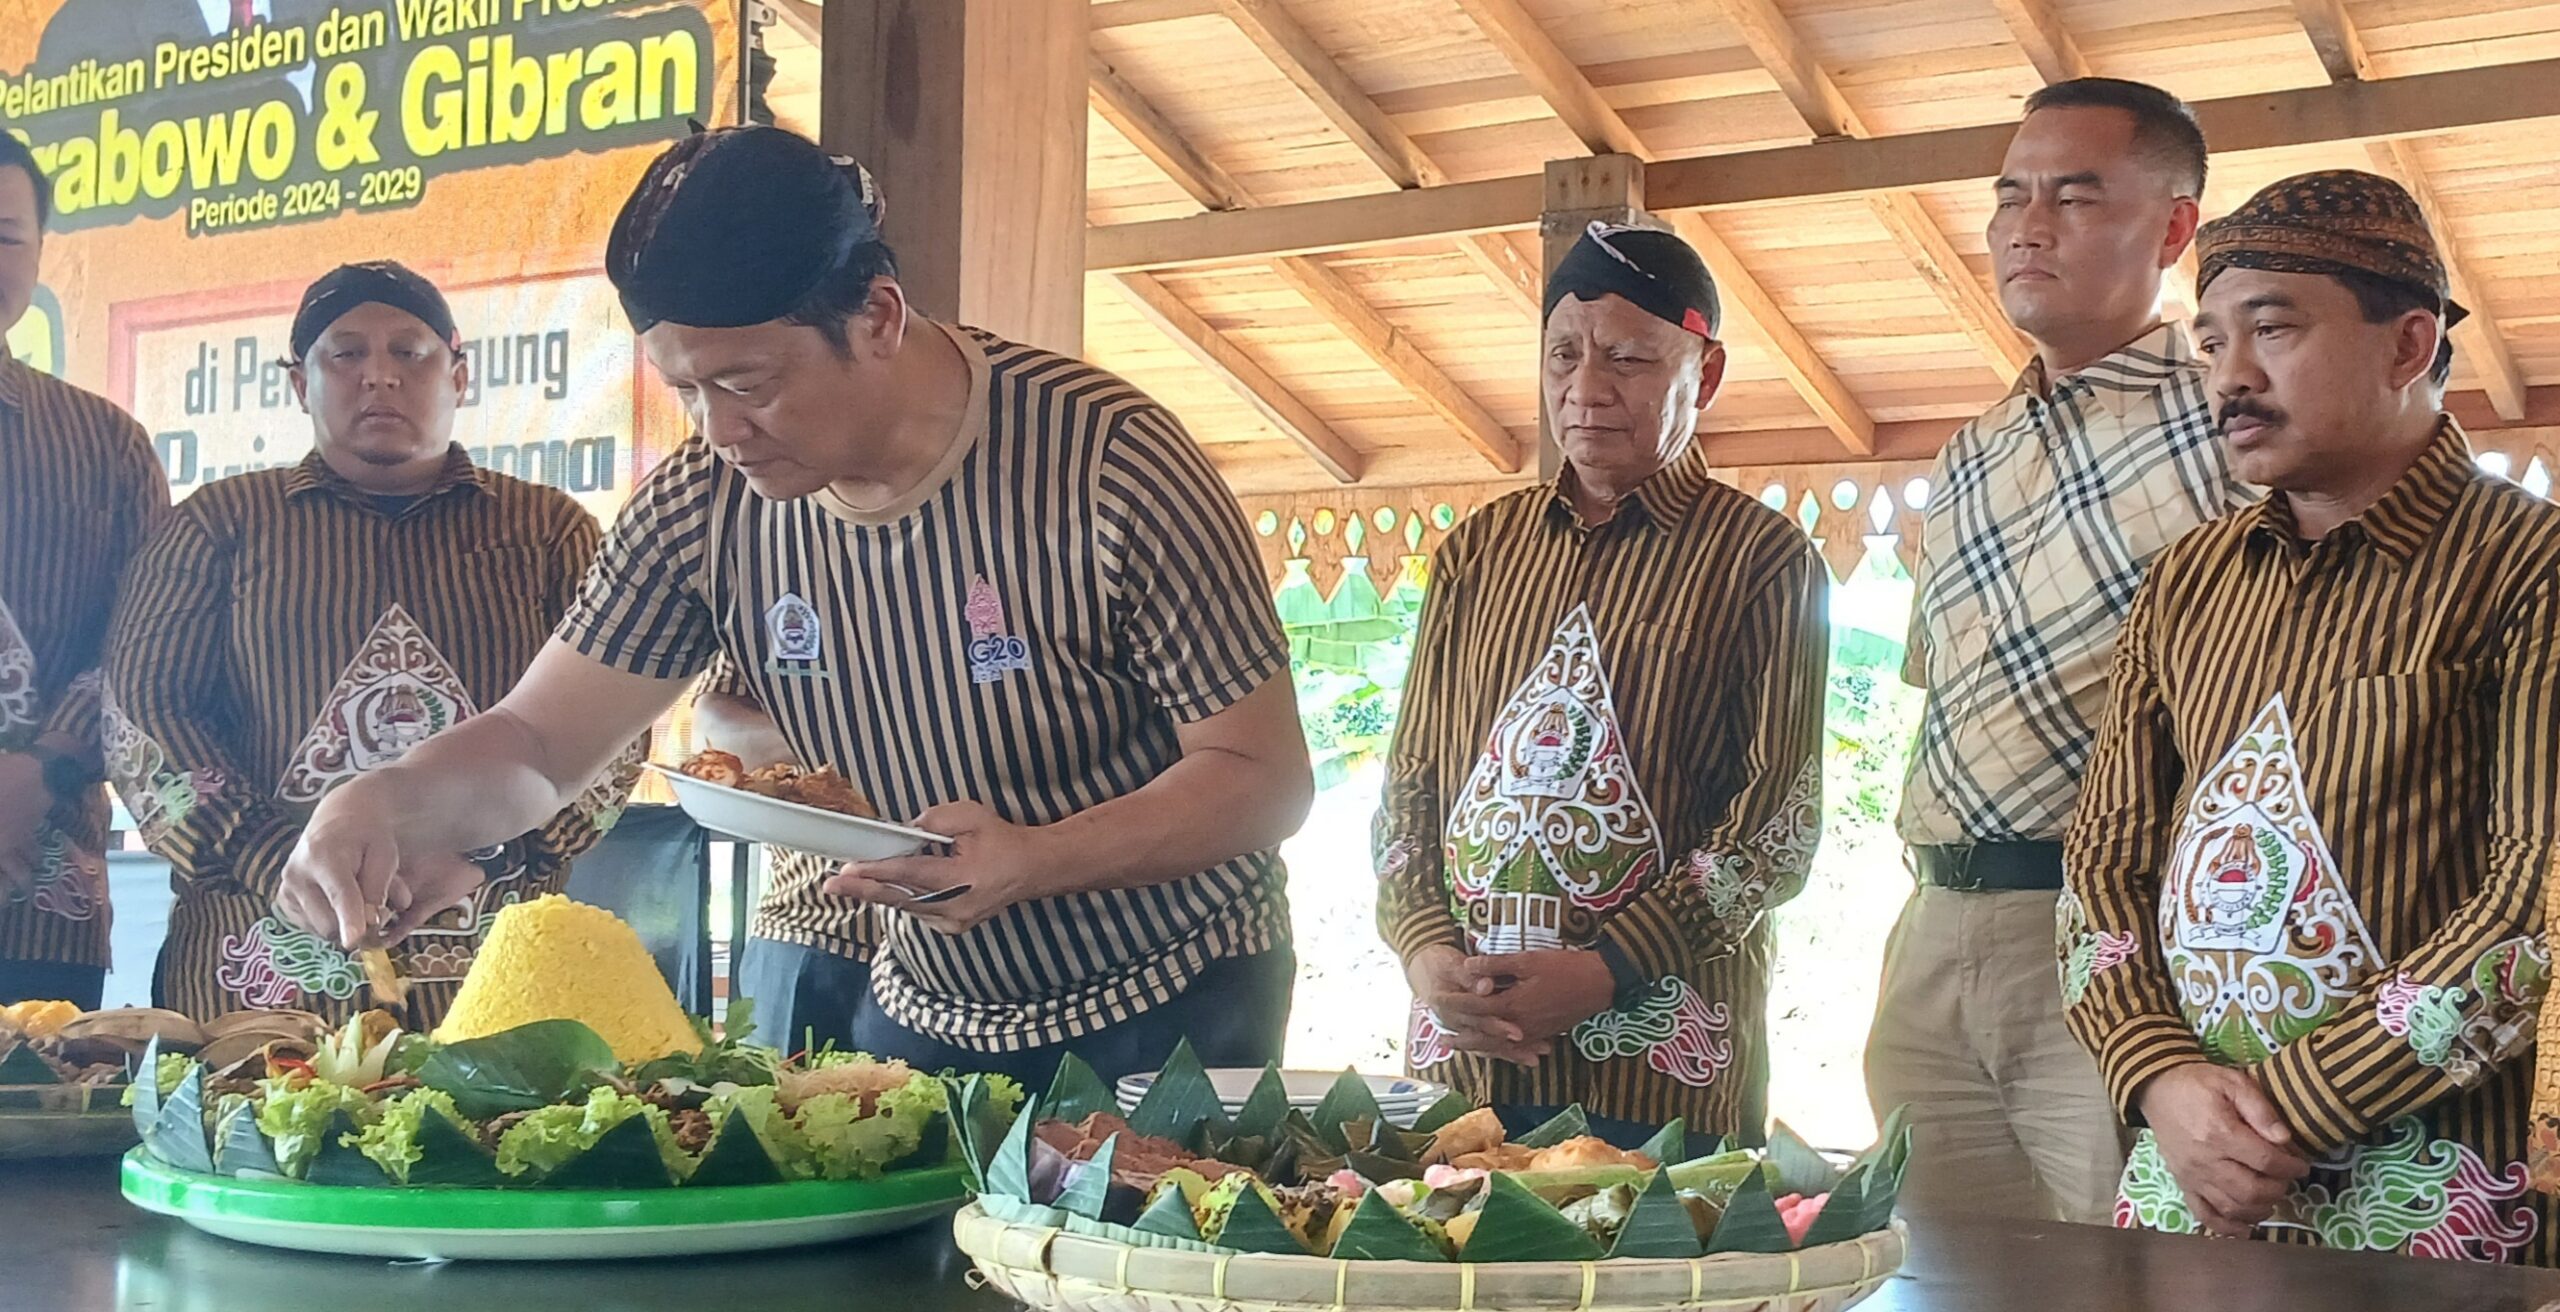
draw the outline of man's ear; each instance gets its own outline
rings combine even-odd
[[[2431,374],[2446,334],[2445,326],[2438,314],[2425,310],[2411,310],[2400,316],[2394,327],[2393,347],[2389,378],[2394,389],[2401,389]]]
[[[1709,339],[1704,346],[1700,362],[1700,383],[1696,408],[1702,413],[1711,407],[1718,396],[1728,368],[1729,358],[1725,345],[1721,341]]]
[[[288,363],[287,372],[299,408],[307,415],[310,411],[307,395],[307,376],[304,364],[297,362]]]

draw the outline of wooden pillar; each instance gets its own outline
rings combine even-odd
[[[914,304],[935,317],[973,324],[1003,336],[1072,354],[1081,354],[1086,216],[1087,41],[1091,0],[831,0],[823,6],[821,140],[831,150],[856,157],[870,169],[886,200],[885,236],[899,259],[902,283]]]
[[[1593,221],[1661,227],[1644,208],[1644,161],[1626,154],[1606,154],[1550,161],[1545,167],[1543,204],[1540,225],[1542,279],[1550,274]],[[1561,469],[1562,457],[1541,399],[1538,467],[1541,478],[1553,478]]]

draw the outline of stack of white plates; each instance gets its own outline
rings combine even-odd
[[[1362,1075],[1388,1120],[1407,1125],[1450,1091],[1447,1087],[1408,1077]],[[1279,1073],[1292,1108],[1312,1112],[1339,1080],[1339,1072],[1286,1070]],[[1229,1116],[1237,1115],[1263,1076],[1262,1068],[1212,1068],[1207,1072]],[[1157,1080],[1155,1073],[1124,1076],[1115,1093],[1124,1111],[1133,1110]]]

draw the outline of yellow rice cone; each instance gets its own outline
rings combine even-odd
[[[574,1019],[597,1031],[623,1063],[632,1064],[695,1049],[700,1041],[653,960],[629,925],[602,909],[551,894],[501,909],[435,1037],[442,1043],[477,1038],[543,1019]]]

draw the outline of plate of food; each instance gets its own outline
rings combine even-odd
[[[752,1003],[733,1002],[726,1034],[683,1014],[636,935],[609,913],[552,895],[503,908],[442,1025],[429,1034],[406,1032],[384,1011],[361,1012],[300,1056],[277,1050],[227,1070],[154,1048],[133,1085],[131,1118],[142,1139],[124,1160],[123,1189],[129,1201],[223,1238],[301,1250],[406,1258],[547,1260],[735,1252],[881,1234],[949,1216],[966,1195],[944,1079],[900,1062],[833,1050],[788,1054],[752,1043]],[[978,1140],[998,1130],[1019,1089],[981,1082]]]
[[[318,1017],[299,1011],[238,1012],[203,1026],[176,1012],[147,1007],[83,1011],[65,1000],[31,1000],[0,1007],[0,1159],[118,1154],[135,1144],[137,1133],[123,1103],[142,1055],[156,1043],[162,1050],[196,1054],[211,1062],[232,1063],[270,1042],[309,1040],[322,1028]]]
[[[667,780],[682,808],[704,827],[742,839],[785,846],[848,861],[880,860],[912,854],[930,845],[949,843],[948,837],[880,820],[875,807],[830,766],[808,771],[787,763],[749,771],[735,755],[711,749],[694,755],[678,767],[650,766]]]
[[[1909,1148],[1903,1115],[1894,1114],[1875,1148],[1854,1157],[1819,1153],[1780,1124],[1765,1147],[1735,1147],[1691,1136],[1677,1120],[1630,1145],[1593,1133],[1603,1122],[1572,1106],[1523,1129],[1451,1095],[1408,1122],[1381,1113],[1369,1080],[1346,1071],[1312,1111],[1292,1104],[1281,1071],[1266,1071],[1238,1113],[1226,1113],[1218,1086],[1183,1046],[1124,1118],[1108,1088],[1071,1057],[1046,1095],[1031,1102],[992,1146],[973,1134],[963,1146],[980,1194],[954,1218],[955,1237],[989,1285],[1040,1312],[1101,1312],[1139,1300],[1159,1312],[1251,1312],[1312,1306],[1375,1310],[1468,1307],[1476,1311],[1748,1307],[1770,1312],[1837,1312],[1876,1290],[1902,1263],[1905,1233],[1892,1214]],[[955,1125],[987,1124],[966,1109],[989,1094],[963,1083]]]

